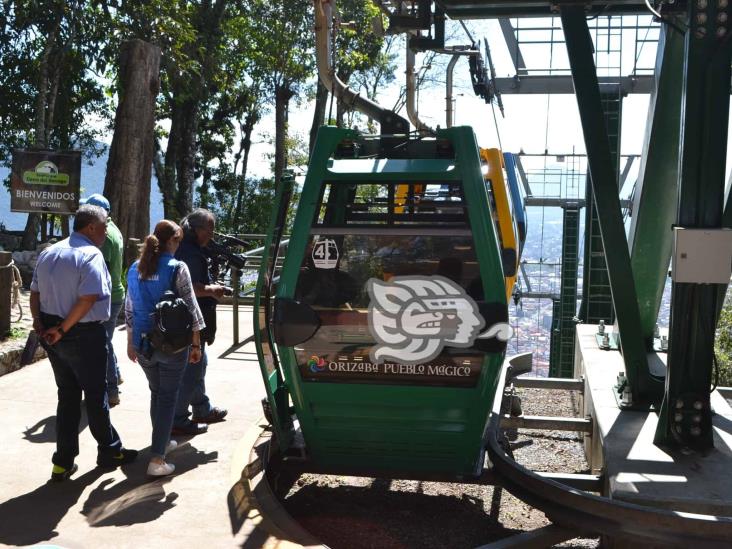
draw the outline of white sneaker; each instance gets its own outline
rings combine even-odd
[[[165,452],[166,455],[171,452],[175,450],[178,446],[178,445],[177,441],[171,439],[168,443],[166,447]]]
[[[152,476],[164,476],[169,475],[173,473],[175,469],[175,465],[166,462],[160,463],[150,462],[147,469],[147,475]]]

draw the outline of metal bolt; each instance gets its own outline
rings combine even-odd
[[[708,4],[707,0],[697,0],[697,8],[700,9],[706,9]]]
[[[655,324],[654,328],[654,332],[653,334],[654,338],[658,338],[660,337],[660,333],[658,324]]]
[[[680,423],[683,419],[683,414],[679,413],[676,413],[674,416],[674,420],[675,422]]]
[[[679,398],[676,402],[676,408],[679,409],[683,408],[684,404],[682,400],[680,399]]]
[[[707,21],[707,14],[705,13],[698,13],[696,16],[696,20],[698,24],[705,24]]]
[[[701,429],[698,427],[692,427],[690,430],[690,434],[693,436],[700,436],[701,434]]]
[[[697,414],[693,416],[693,422],[697,423],[701,423],[701,419],[702,419],[701,415]]]
[[[693,404],[693,408],[696,410],[702,410],[703,406],[703,403],[700,401],[695,401]]]
[[[610,343],[609,336],[606,332],[603,336],[602,343],[603,347],[609,348],[610,347]]]
[[[716,32],[716,36],[720,38],[726,35],[727,30],[723,27],[718,27]]]
[[[718,7],[723,9],[727,7],[728,5],[728,0],[718,0]]]
[[[717,21],[722,24],[727,22],[728,18],[728,14],[725,12],[720,12],[717,17]]]
[[[668,350],[668,337],[665,335],[661,337],[661,350],[664,351]]]
[[[705,37],[706,35],[706,28],[704,27],[700,27],[696,30],[695,35],[695,37],[699,39],[701,39]]]
[[[598,333],[599,335],[603,335],[605,332],[605,324],[604,320],[600,320],[599,322],[598,329]]]

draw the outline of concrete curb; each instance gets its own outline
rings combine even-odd
[[[20,359],[24,349],[25,343],[24,341],[19,343],[19,347],[13,347],[4,351],[0,351],[0,376],[2,376],[18,370],[22,368],[20,364]],[[47,357],[46,351],[39,345],[31,363],[41,360]]]
[[[288,514],[272,491],[265,474],[271,441],[271,433],[267,428],[267,422],[262,416],[249,430],[239,442],[232,458],[231,473],[232,487],[228,495],[229,510],[233,530],[248,540],[256,540],[258,546],[284,548],[304,547],[328,549]]]

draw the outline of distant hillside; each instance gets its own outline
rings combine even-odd
[[[108,157],[106,151],[101,157],[94,159],[92,166],[86,160],[82,161],[81,183],[82,197],[95,193],[101,193],[103,189]],[[0,220],[8,230],[23,230],[27,219],[27,213],[10,212],[10,192],[2,186],[0,190]],[[153,225],[163,217],[163,211],[162,196],[159,191],[157,180],[153,177],[151,184],[150,218]],[[0,182],[8,178],[9,170],[5,168],[0,168]]]

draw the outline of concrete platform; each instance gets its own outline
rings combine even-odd
[[[232,341],[231,307],[220,307],[218,339],[209,351],[207,391],[215,405],[229,409],[226,422],[211,425],[208,433],[188,439],[175,437],[184,444],[169,458],[177,467],[175,476],[151,481],[146,476],[151,430],[149,415],[149,391],[143,371],[126,357],[126,333],[116,331],[114,341],[124,381],[120,405],[112,410],[112,420],[127,447],[143,450],[138,461],[119,470],[108,472],[95,468],[96,446],[84,422],[80,440],[79,470],[71,480],[63,483],[47,483],[51,469],[50,459],[55,447],[56,389],[49,361],[43,360],[0,378],[0,465],[0,545],[10,546],[46,543],[67,548],[126,547],[253,547],[281,545],[277,538],[263,530],[243,495],[242,475],[252,446],[243,439],[262,414],[260,403],[264,390],[253,343],[222,357]],[[251,334],[251,308],[241,308],[240,313],[242,337]]]
[[[622,358],[618,351],[604,351],[598,348],[595,336],[597,325],[578,325],[576,335],[575,377],[585,376],[584,409],[586,415],[592,416],[593,431],[585,440],[585,450],[593,473],[604,473],[606,478],[605,493],[608,497],[638,504],[671,509],[679,511],[732,517],[732,408],[717,390],[712,396],[714,435],[714,449],[705,456],[664,451],[652,444],[658,419],[654,412],[620,411],[612,390],[618,373],[624,370]],[[665,354],[658,355],[654,353],[648,356],[655,368],[664,368]]]

